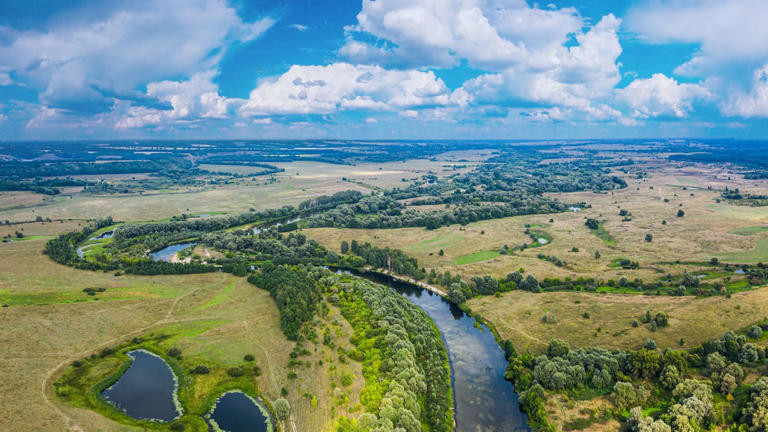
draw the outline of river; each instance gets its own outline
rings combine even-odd
[[[520,408],[517,395],[512,384],[503,378],[507,363],[503,352],[488,329],[454,305],[438,295],[412,284],[395,280],[387,276],[374,273],[367,273],[358,275],[374,282],[387,285],[414,303],[430,316],[442,334],[448,353],[451,369],[452,386],[454,393],[456,431],[489,432],[506,432],[531,431],[527,424],[527,418]]]

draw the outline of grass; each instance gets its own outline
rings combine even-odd
[[[760,226],[750,226],[748,227],[743,227],[731,230],[729,233],[738,235],[747,236],[753,235],[761,232],[768,231],[768,227]]]
[[[501,256],[501,254],[497,251],[481,251],[455,258],[454,261],[457,265],[463,265],[475,263],[485,261]]]
[[[560,338],[569,342],[572,347],[585,347],[592,346],[610,349],[639,349],[648,338],[653,338],[662,349],[667,347],[680,348],[679,339],[684,337],[685,349],[716,338],[727,330],[743,328],[768,317],[768,289],[757,289],[732,294],[731,298],[716,296],[707,298],[587,293],[581,292],[554,292],[534,294],[522,291],[514,291],[503,294],[500,298],[488,297],[473,299],[467,303],[470,308],[493,324],[502,338],[512,340],[519,353],[529,349],[537,353],[542,352],[551,338]],[[641,317],[649,308],[653,313],[664,311],[670,315],[670,326],[653,332],[646,323],[636,328],[631,326],[632,321]],[[557,316],[557,322],[553,324],[542,324],[540,318],[545,312]],[[589,313],[590,319],[582,318],[585,311]]]
[[[267,402],[280,398],[283,386],[287,389],[297,431],[324,431],[332,426],[332,385],[344,371],[355,378],[349,388],[350,401],[335,408],[335,415],[351,411],[358,402],[354,393],[363,385],[359,364],[351,362],[342,365],[335,360],[335,351],[321,345],[307,357],[301,357],[312,365],[295,369],[298,379],[289,380],[287,365],[294,343],[286,340],[279,327],[279,313],[268,293],[247,283],[244,279],[221,273],[192,275],[142,276],[125,275],[117,277],[110,273],[82,271],[55,264],[42,254],[43,240],[0,244],[0,301],[10,302],[9,307],[0,308],[0,340],[4,354],[0,361],[0,380],[13,392],[0,392],[0,430],[59,431],[67,427],[57,408],[84,430],[121,431],[130,429],[113,419],[59,400],[50,384],[65,371],[59,364],[66,365],[106,346],[113,346],[125,337],[164,333],[171,336],[159,346],[164,350],[173,345],[182,348],[185,361],[207,364],[220,369],[243,364],[244,354],[253,354],[263,374],[254,380]],[[336,313],[320,324],[333,329],[338,336],[337,345],[349,349],[350,326]],[[219,383],[211,376],[195,384],[195,397],[201,407]],[[24,227],[31,235],[53,228],[72,227],[66,224],[29,224]],[[83,287],[107,287],[96,300],[82,292]],[[318,404],[314,408],[305,393],[317,396]],[[116,364],[106,364],[103,373],[114,371]]]
[[[763,238],[758,240],[757,244],[754,249],[745,251],[728,253],[717,255],[718,259],[724,262],[741,263],[751,264],[768,261],[768,239]]]
[[[601,223],[596,230],[592,230],[596,236],[602,240],[606,245],[611,246],[615,245],[616,240],[606,229]]]
[[[220,293],[203,304],[197,307],[193,310],[196,311],[203,310],[217,305],[226,301],[229,295],[232,291],[234,287],[235,283],[233,282],[232,284],[222,289]]]

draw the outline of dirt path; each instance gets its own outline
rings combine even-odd
[[[104,348],[117,343],[121,341],[129,339],[146,332],[152,328],[168,324],[200,320],[199,318],[183,320],[171,320],[176,307],[181,300],[199,291],[202,288],[197,288],[175,299],[170,306],[163,318],[150,324],[122,335],[113,338],[98,345],[97,347],[86,350],[71,356],[58,364],[47,372],[43,380],[40,388],[42,397],[44,401],[49,407],[63,418],[69,431],[83,432],[82,428],[75,424],[74,420],[61,410],[55,402],[50,399],[46,390],[50,388],[51,383],[54,377],[75,360],[82,358],[99,351]]]

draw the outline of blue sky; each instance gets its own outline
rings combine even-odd
[[[550,138],[709,137],[767,138],[768,132],[768,2],[761,0],[568,0],[534,3],[523,0],[222,0],[102,1],[6,0],[0,3],[0,139],[199,138]]]

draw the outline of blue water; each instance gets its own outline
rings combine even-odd
[[[184,243],[172,245],[158,251],[151,253],[151,255],[155,261],[163,261],[170,262],[174,255],[180,251],[189,247],[196,245],[193,241],[189,243]]]
[[[268,419],[254,401],[242,392],[229,392],[220,397],[210,417],[221,429],[227,432],[266,432],[271,429],[266,425],[268,421],[272,424],[270,419]]]
[[[174,396],[176,389],[175,377],[170,367],[163,359],[144,350],[135,350],[127,353],[132,359],[131,365],[116,383],[101,393],[102,397],[130,416],[136,419],[170,421],[181,415],[174,401]]]

